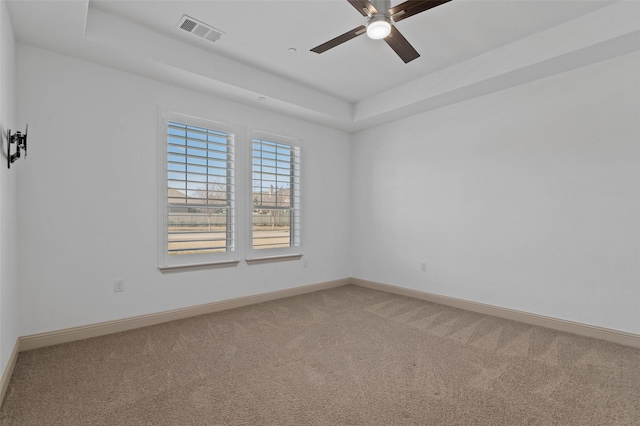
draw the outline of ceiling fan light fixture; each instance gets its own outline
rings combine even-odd
[[[368,22],[367,27],[367,36],[373,39],[384,39],[390,34],[391,30],[391,24],[389,18],[385,16],[375,16]]]

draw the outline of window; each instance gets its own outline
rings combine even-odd
[[[160,130],[159,169],[159,266],[161,270],[237,264],[242,257],[249,263],[283,259],[300,258],[301,254],[301,182],[300,143],[293,139],[249,130],[242,126],[235,127],[225,124],[175,113],[163,111]]]
[[[227,125],[175,114],[165,113],[163,123],[166,140],[163,156],[164,201],[162,211],[163,233],[161,267],[183,266],[223,262],[236,259],[235,204],[234,149],[234,129]]]
[[[251,157],[252,191],[251,240],[250,244],[253,257],[274,256],[288,254],[299,254],[301,242],[300,203],[300,147],[290,139],[255,132],[252,141]]]

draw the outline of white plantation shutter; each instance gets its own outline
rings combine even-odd
[[[236,247],[235,216],[234,134],[233,128],[219,123],[166,114],[170,116],[165,121],[166,142],[165,147],[165,210],[164,265],[214,262],[221,259],[230,258],[229,253],[234,252]]]
[[[300,200],[300,147],[292,143],[281,142],[281,138],[271,138],[267,135],[257,135],[252,140],[252,246],[253,250],[276,249],[300,247],[301,243]]]

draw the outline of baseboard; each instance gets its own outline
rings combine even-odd
[[[4,398],[7,391],[17,360],[19,353],[19,338],[15,344],[8,361],[3,372],[2,376],[0,380],[0,405],[4,400]]]
[[[342,286],[349,284],[350,278],[336,280],[264,293],[256,295],[243,297],[185,308],[111,321],[20,337],[18,347],[19,351],[23,351],[65,343],[120,332],[176,320],[260,303]]]
[[[357,278],[351,278],[350,283],[359,286],[436,303],[475,312],[516,321],[536,326],[544,327],[587,337],[595,338],[611,342],[636,348],[640,348],[640,335],[566,320],[499,307],[435,294],[381,283]]]

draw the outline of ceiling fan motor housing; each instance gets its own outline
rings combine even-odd
[[[388,18],[388,10],[391,9],[391,0],[370,0],[370,3],[373,5],[380,15],[386,15]]]

